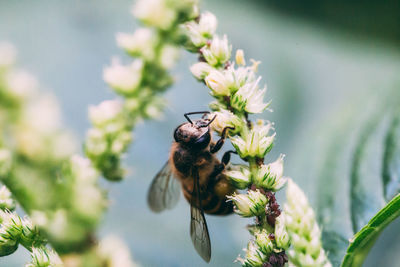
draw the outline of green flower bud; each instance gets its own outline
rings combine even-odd
[[[231,101],[231,106],[239,111],[245,111],[249,113],[260,113],[264,111],[269,105],[269,103],[263,103],[263,99],[266,92],[266,87],[262,89],[258,89],[258,85],[261,78],[260,76],[256,81],[248,82],[244,85],[232,96]]]
[[[216,117],[211,125],[211,128],[219,134],[221,135],[223,131],[226,127],[235,128],[233,129],[229,129],[228,134],[230,135],[234,135],[242,130],[242,129],[246,123],[244,120],[235,115],[231,112],[225,109],[220,109],[220,110],[209,115],[208,117],[211,118]]]
[[[209,47],[207,46],[203,47],[201,51],[203,55],[206,60],[210,65],[215,66],[221,65],[227,62],[229,59],[231,55],[232,46],[228,44],[228,40],[226,35],[224,35],[222,39],[217,36],[215,34],[213,38]]]
[[[283,250],[285,250],[289,248],[290,244],[290,238],[288,233],[286,229],[285,220],[285,216],[286,215],[282,214],[280,216],[276,218],[275,231],[275,240],[277,247],[278,247]]]
[[[214,34],[216,30],[217,25],[217,21],[216,16],[209,12],[206,12],[201,14],[200,18],[198,23],[192,21],[186,24],[187,32],[190,39],[193,45],[198,48],[202,47],[206,44],[209,39],[211,39]]]
[[[237,165],[233,166],[228,170],[223,173],[229,178],[231,182],[236,188],[240,189],[244,189],[248,187],[251,182],[251,175],[249,170],[247,166],[243,165]]]
[[[16,204],[14,200],[11,196],[11,192],[4,186],[3,185],[0,189],[0,209],[4,210],[6,209],[11,211],[15,209]]]
[[[156,33],[153,29],[147,28],[139,28],[132,34],[118,33],[116,37],[118,46],[119,46],[125,50],[131,55],[136,57],[140,57],[148,61],[154,60],[155,56],[155,49],[159,41]]]
[[[190,68],[190,70],[193,75],[196,79],[201,80],[205,79],[214,68],[207,63],[205,62],[200,62],[193,64]]]
[[[286,184],[287,178],[283,177],[283,163],[284,155],[281,154],[278,159],[274,162],[267,165],[263,165],[258,169],[256,174],[254,177],[254,183],[258,186],[275,192],[279,190]]]
[[[257,190],[255,191],[251,190],[246,194],[236,194],[236,193],[232,196],[227,197],[234,202],[235,208],[235,212],[241,216],[246,217],[258,216],[264,213],[265,213],[265,208],[268,201],[266,197],[261,193]]]
[[[246,256],[244,259],[240,258],[240,257],[236,259],[240,262],[241,262],[242,266],[247,267],[261,267],[266,260],[266,257],[253,241],[250,241],[246,250]]]
[[[274,249],[274,245],[273,241],[269,238],[270,234],[264,228],[263,230],[255,234],[255,241],[257,245],[262,252],[267,255],[273,251]]]
[[[239,137],[235,137],[231,138],[231,142],[236,149],[239,154],[242,158],[252,157],[256,157],[263,158],[272,148],[275,135],[267,135],[272,128],[272,124],[267,122],[266,126],[263,121],[259,121],[257,125],[256,125],[249,131],[244,133]]]
[[[277,218],[277,222],[280,217],[284,217],[286,227],[290,237],[292,245],[288,253],[290,261],[296,266],[319,266],[330,267],[332,266],[327,257],[321,243],[321,233],[312,210],[304,193],[291,179],[289,179],[286,193],[287,201],[284,207],[284,211],[281,216]]]
[[[31,263],[27,264],[26,267],[40,267],[47,266],[56,267],[60,267],[64,266],[64,265],[58,255],[52,250],[45,247],[39,247],[41,248],[33,247],[32,249],[31,256],[32,260]]]

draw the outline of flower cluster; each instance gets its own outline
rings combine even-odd
[[[121,98],[117,100],[107,100],[89,109],[89,117],[94,127],[88,131],[85,146],[86,154],[105,178],[115,181],[120,180],[124,177],[125,171],[120,165],[121,158],[132,141],[132,130],[136,123],[143,119],[158,117],[164,105],[162,100],[158,94],[165,91],[171,84],[173,80],[169,72],[177,60],[179,52],[178,47],[183,41],[179,24],[192,20],[197,16],[196,1],[192,0],[138,0],[132,11],[133,15],[142,22],[144,26],[138,29],[133,33],[118,33],[116,37],[118,45],[134,58],[130,63],[124,64],[118,59],[113,59],[112,64],[104,69],[103,77],[105,81]]]
[[[308,202],[307,198],[299,187],[291,180],[289,180],[286,194],[287,198],[287,202],[284,207],[285,213],[286,225],[290,236],[292,240],[292,247],[288,253],[291,263],[295,266],[326,267],[330,267],[332,266],[327,257],[321,243],[321,233],[315,219],[314,213]]]
[[[186,28],[188,40],[187,48],[191,51],[199,52],[200,62],[194,64],[190,69],[195,78],[205,83],[210,90],[211,95],[217,100],[209,105],[213,112],[212,117],[217,116],[211,126],[214,131],[221,135],[228,128],[227,135],[238,154],[248,165],[241,164],[228,166],[225,174],[237,189],[248,189],[247,193],[235,193],[227,198],[234,203],[234,212],[243,217],[255,217],[257,221],[252,232],[254,239],[249,242],[245,258],[237,259],[245,266],[283,266],[288,261],[285,251],[289,246],[290,239],[285,226],[285,222],[275,198],[274,192],[278,191],[285,185],[287,178],[283,177],[283,158],[282,154],[274,163],[264,164],[264,157],[272,148],[275,136],[272,122],[258,120],[255,124],[249,120],[249,114],[262,113],[270,104],[263,101],[267,88],[260,86],[261,77],[256,74],[258,62],[252,60],[253,64],[247,67],[243,50],[236,50],[235,63],[231,61],[232,47],[229,43],[226,35],[221,37],[215,34],[217,24],[217,20],[213,14],[207,12],[202,14],[196,22],[190,22],[186,24]]]
[[[48,249],[48,248],[44,246],[36,248],[37,247],[32,247],[31,258],[31,262],[25,266],[28,267],[42,267],[46,266],[53,267],[63,267],[64,265],[59,257],[52,249]]]

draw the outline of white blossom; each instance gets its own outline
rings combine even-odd
[[[11,196],[11,192],[9,191],[7,187],[3,186],[0,189],[0,208],[4,210],[4,209],[13,210],[15,209],[16,204],[14,200]]]
[[[267,165],[263,165],[258,169],[256,174],[254,178],[254,183],[259,186],[268,190],[277,191],[281,189],[285,184],[288,178],[283,177],[283,163],[284,155],[281,154],[278,159],[274,162]]]
[[[214,34],[216,30],[217,24],[217,20],[214,14],[213,14],[209,12],[205,12],[201,14],[201,15],[198,23],[194,21],[188,22],[186,26],[188,30],[188,34],[194,46],[199,47],[206,45],[207,41],[207,40],[211,39]]]
[[[7,85],[7,88],[11,94],[15,96],[20,99],[28,99],[26,98],[31,97],[37,92],[38,86],[38,82],[33,75],[32,75],[25,71],[21,70],[14,70],[9,72],[8,72],[5,77],[5,81]]]
[[[132,34],[122,33],[118,33],[116,37],[118,45],[132,55],[136,56],[140,56],[145,59],[149,61],[153,60],[155,56],[155,52],[156,46],[158,42],[158,38],[156,34],[153,29],[147,28],[139,28]]]
[[[231,55],[232,46],[228,44],[228,40],[226,35],[224,35],[222,39],[216,35],[215,35],[211,42],[209,46],[204,46],[201,51],[204,57],[209,64],[213,66],[217,66],[226,63],[229,59]]]
[[[245,121],[234,114],[230,111],[225,109],[221,109],[221,110],[214,112],[210,114],[209,118],[213,118],[215,115],[215,118],[211,125],[211,128],[218,133],[222,134],[223,129],[227,127],[235,128],[228,131],[233,134],[241,131],[241,130],[245,123]]]
[[[176,63],[179,57],[179,49],[175,46],[169,45],[165,45],[161,48],[160,55],[160,66],[164,68],[165,69],[171,69]]]
[[[274,249],[274,244],[270,237],[271,235],[272,234],[266,231],[268,230],[263,229],[262,230],[255,233],[255,241],[257,245],[262,252],[267,255],[273,251]]]
[[[138,87],[142,79],[143,73],[143,61],[139,59],[134,60],[131,64],[125,66],[120,64],[118,60],[114,59],[111,66],[104,69],[103,76],[104,80],[113,88],[118,92],[122,94],[130,94],[134,92]]]
[[[242,66],[246,65],[246,62],[244,56],[244,51],[242,49],[238,49],[236,52],[235,56],[235,60],[238,65],[244,65]]]
[[[239,194],[235,193],[234,195],[227,197],[234,203],[235,207],[235,212],[241,216],[245,217],[249,217],[258,216],[264,213],[266,205],[268,201],[265,195],[258,190],[255,191],[251,190],[246,194]]]
[[[176,12],[172,7],[168,5],[167,1],[163,0],[138,0],[133,8],[132,12],[136,17],[147,25],[156,27],[165,30],[169,29],[175,21],[177,16]]]
[[[285,224],[291,240],[292,245],[288,252],[289,257],[294,266],[317,266],[330,267],[332,266],[327,257],[321,243],[321,233],[315,218],[314,213],[303,191],[289,178],[286,194],[287,202],[284,206],[284,213],[279,217],[284,216]]]
[[[199,80],[203,80],[214,68],[207,63],[205,62],[200,62],[193,64],[190,68],[190,70],[194,77]]]
[[[231,182],[236,188],[240,189],[244,189],[248,187],[251,182],[251,174],[247,166],[243,165],[234,165],[223,173],[229,178]]]
[[[251,113],[260,113],[268,107],[269,103],[263,103],[263,99],[266,92],[266,87],[262,89],[257,88],[260,80],[262,80],[260,76],[256,81],[247,83],[240,88],[234,95],[231,100],[231,105],[236,109],[240,111],[245,111]]]
[[[272,128],[272,124],[268,122],[267,124],[260,120],[251,130],[243,134],[242,136],[232,137],[231,140],[232,143],[242,158],[251,157],[257,157],[262,158],[269,152],[273,145],[274,137],[275,139],[275,133],[269,136],[269,133]]]
[[[117,100],[108,100],[101,102],[99,105],[95,106],[90,106],[89,109],[89,117],[93,124],[99,127],[101,127],[110,122],[110,121],[117,120],[121,114],[123,109],[123,104],[121,101]]]
[[[56,267],[60,267],[64,266],[64,265],[57,253],[51,249],[44,247],[36,248],[38,247],[33,247],[32,249],[31,256],[32,260],[31,263],[27,264],[26,267],[39,267],[43,266]]]

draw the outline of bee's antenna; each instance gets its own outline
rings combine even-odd
[[[198,112],[193,112],[185,113],[184,116],[188,121],[189,122],[192,124],[194,123],[190,120],[189,115],[200,114],[207,114],[211,113],[208,111],[200,111]]]
[[[216,119],[217,115],[213,115],[215,116],[208,122],[209,123],[203,126],[200,127],[207,127]]]

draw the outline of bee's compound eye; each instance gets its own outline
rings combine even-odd
[[[208,146],[211,140],[211,136],[209,131],[207,131],[195,141],[194,146],[197,148],[202,149]]]

